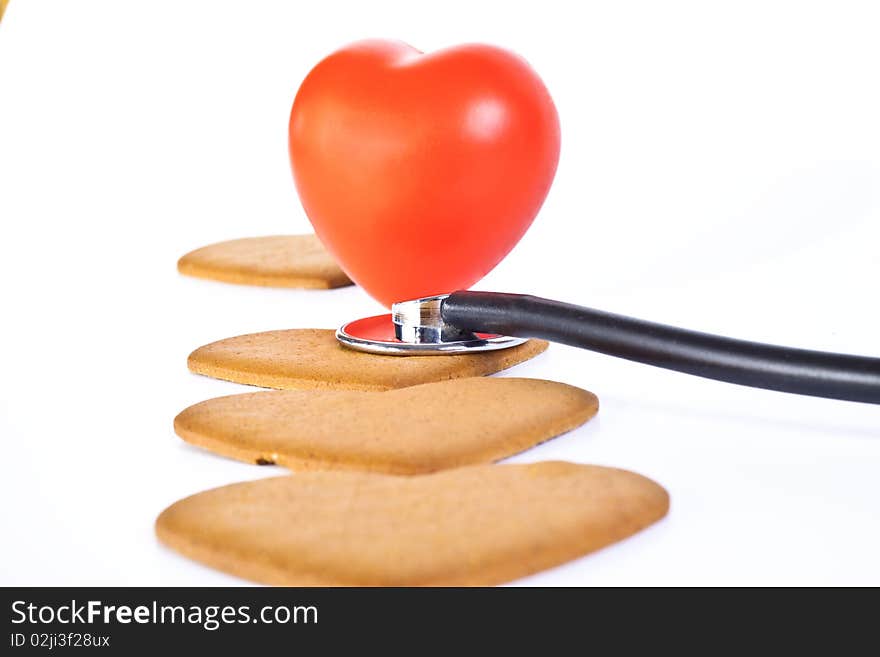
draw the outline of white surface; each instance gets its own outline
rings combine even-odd
[[[288,171],[286,129],[289,107],[300,80],[321,56],[361,36],[398,37],[428,51],[468,40],[495,43],[525,54],[545,80],[558,105],[563,125],[563,155],[554,187],[530,234],[479,287],[532,293],[728,335],[821,349],[880,355],[880,206],[876,194],[880,177],[878,15],[871,3],[575,3],[448,2],[430,9],[416,2],[56,2],[13,0],[0,27],[0,275],[2,282],[0,409],[0,584],[213,585],[240,583],[168,552],[153,537],[152,520],[171,501],[209,487],[284,472],[225,460],[187,446],[172,433],[172,417],[190,403],[246,388],[187,374],[184,358],[196,346],[235,334],[288,327],[328,327],[378,309],[358,288],[322,293],[245,288],[178,277],[174,261],[189,249],[226,238],[309,230]],[[554,345],[546,355],[508,374],[554,379],[590,388],[602,399],[599,419],[513,460],[564,459],[630,468],[655,478],[671,491],[672,511],[666,520],[621,545],[522,581],[528,584],[880,584],[880,407],[745,390]]]

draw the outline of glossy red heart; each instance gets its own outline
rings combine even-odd
[[[303,206],[320,239],[352,279],[383,304],[468,288],[490,271],[517,243],[536,216],[552,183],[559,157],[560,139],[557,111],[542,81],[524,60],[505,50],[485,45],[465,45],[426,55],[400,42],[368,41],[356,43],[331,54],[311,70],[296,95],[290,116],[289,143],[294,178]]]

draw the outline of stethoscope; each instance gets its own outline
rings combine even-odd
[[[539,338],[688,374],[758,388],[843,400],[880,404],[880,358],[817,351],[751,342],[674,327],[528,295],[467,291],[394,303],[392,313],[352,321],[339,328],[336,337],[345,347],[376,354],[406,356],[423,356],[468,353],[509,348],[521,344],[528,338]]]

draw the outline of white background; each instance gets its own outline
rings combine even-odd
[[[553,94],[562,120],[563,152],[554,187],[531,232],[479,288],[527,292],[708,331],[805,347],[880,355],[880,205],[876,194],[880,177],[880,22],[871,2],[757,3],[391,2],[12,1],[0,28],[0,436],[0,584],[216,585],[240,582],[176,556],[154,540],[152,520],[168,503],[206,488],[284,472],[226,460],[186,446],[172,432],[172,417],[189,404],[246,388],[188,374],[185,356],[200,344],[247,332],[290,327],[329,327],[379,309],[359,288],[322,292],[253,289],[178,277],[175,260],[190,249],[225,238],[309,231],[289,173],[286,132],[290,102],[307,70],[328,52],[362,37],[398,37],[426,51],[477,40],[517,50],[533,64]],[[520,582],[530,584],[880,584],[880,407],[748,390],[557,346],[509,374],[558,380],[595,390],[602,402],[600,416],[582,428],[511,460],[564,459],[632,468],[661,482],[672,494],[669,518],[627,542]]]

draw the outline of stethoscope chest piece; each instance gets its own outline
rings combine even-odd
[[[527,339],[487,333],[473,333],[461,330],[444,322],[440,313],[441,302],[450,295],[440,295],[396,303],[392,307],[392,313],[359,319],[346,323],[336,331],[337,340],[347,347],[365,352],[386,355],[412,356],[419,355],[444,355],[497,350],[512,347],[524,343]]]

